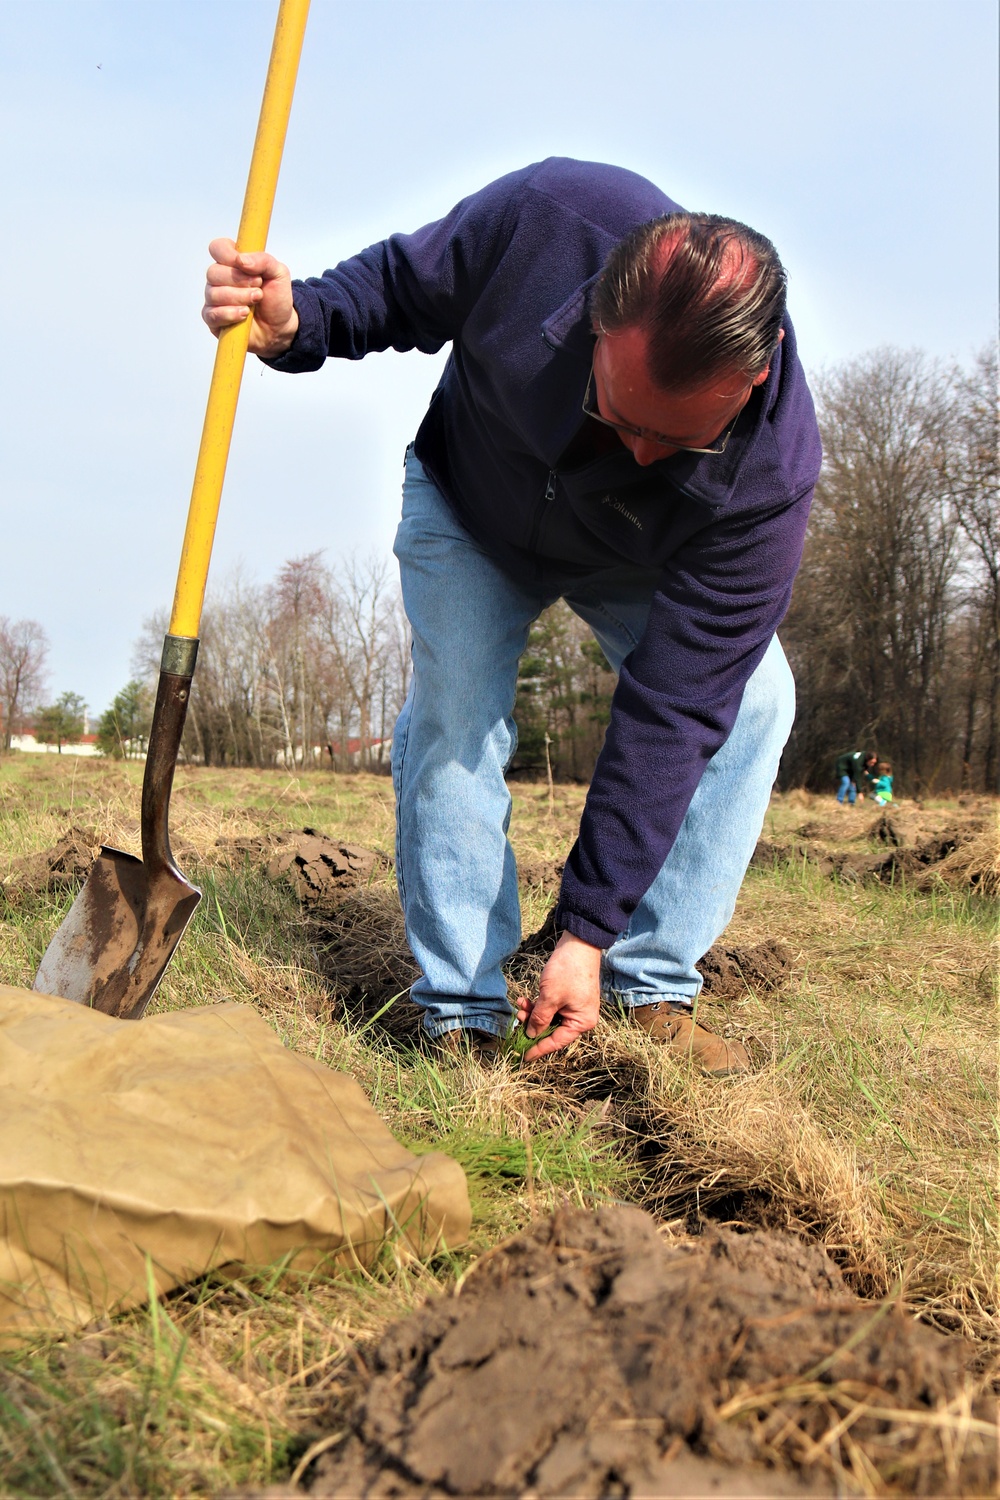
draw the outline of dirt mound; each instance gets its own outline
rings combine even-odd
[[[792,974],[793,960],[791,949],[781,941],[769,940],[756,945],[727,947],[715,944],[696,965],[704,980],[704,992],[716,999],[737,999],[744,995],[748,987],[762,993],[772,993],[786,987]]]
[[[888,812],[883,812],[876,820],[868,831],[868,838],[874,842],[894,847],[902,847],[907,840],[899,819]]]
[[[65,892],[76,889],[85,881],[100,850],[101,840],[93,830],[71,827],[53,846],[39,853],[22,857],[13,861],[9,876],[0,887],[0,894],[13,905],[26,896]]]
[[[519,882],[524,886],[529,888],[534,887],[544,891],[558,893],[565,866],[564,860],[529,857],[519,857],[517,866]]]
[[[272,834],[217,840],[216,849],[224,857],[234,857],[265,866],[267,877],[274,882],[285,880],[305,907],[336,906],[345,894],[370,883],[373,878],[391,867],[391,859],[381,851],[344,843],[307,827],[300,830],[286,830]]]
[[[428,1305],[387,1332],[372,1355],[343,1441],[318,1457],[306,1480],[315,1496],[658,1496],[702,1494],[873,1493],[887,1481],[908,1493],[984,1493],[996,1469],[996,1433],[985,1404],[969,1408],[968,1348],[961,1340],[915,1325],[897,1305],[863,1303],[850,1296],[826,1254],[787,1235],[717,1229],[698,1239],[663,1240],[648,1214],[617,1206],[593,1212],[566,1209],[483,1257],[452,1296]]]
[[[918,884],[924,889],[943,882],[948,886],[966,887],[992,899],[1000,898],[1000,835],[994,830],[959,843],[937,863],[922,871],[918,877]]]

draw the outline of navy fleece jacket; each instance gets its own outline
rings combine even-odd
[[[508,175],[460,202],[446,217],[409,235],[395,235],[293,289],[300,326],[292,347],[272,365],[293,372],[318,369],[328,356],[355,358],[386,348],[435,352],[450,340],[452,352],[416,438],[416,453],[466,527],[512,576],[556,597],[572,581],[630,563],[661,572],[645,635],[621,669],[607,735],[563,882],[556,922],[590,943],[607,948],[621,932],[667,856],[705,766],[732,730],[745,686],[787,609],[821,454],[814,411],[789,321],[766,382],[753,393],[723,455],[680,454],[642,469],[625,448],[573,469],[559,460],[585,421],[581,409],[594,343],[587,306],[590,291],[612,247],[637,225],[680,207],[642,177],[613,166],[554,158]]]

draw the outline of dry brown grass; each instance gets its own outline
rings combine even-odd
[[[957,848],[923,877],[920,882],[921,889],[932,889],[937,882],[952,888],[977,890],[984,896],[994,900],[1000,897],[1000,833],[995,825],[987,831],[977,835]]]

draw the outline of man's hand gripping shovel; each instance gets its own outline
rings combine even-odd
[[[220,334],[201,440],[171,618],[165,640],[143,783],[141,809],[141,859],[104,845],[85,884],[43,956],[33,989],[66,998],[121,1018],[139,1018],[143,1014],[202,895],[174,865],[168,834],[169,800],[197,656],[200,621],[217,518],[250,331],[250,318]],[[240,252],[264,250],[310,0],[281,0],[237,241]]]

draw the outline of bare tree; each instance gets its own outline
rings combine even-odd
[[[951,748],[946,729],[950,717],[949,644],[958,602],[954,582],[962,554],[957,512],[940,482],[952,408],[947,377],[918,354],[884,348],[845,366],[816,383],[825,455],[804,559],[782,635],[796,671],[801,709],[783,770],[786,779],[821,782],[840,749],[866,742],[894,761],[899,782],[915,792],[939,779]]]
[[[323,624],[338,712],[340,754],[333,757],[344,762],[350,738],[358,738],[358,763],[369,770],[382,767],[387,715],[396,716],[405,696],[408,660],[401,661],[398,592],[389,561],[371,554],[363,559],[352,556],[327,578],[327,606]]]
[[[969,544],[970,564],[964,598],[964,704],[962,742],[962,779],[969,785],[977,738],[981,743],[982,783],[988,790],[997,791],[1000,768],[1000,507],[998,391],[997,348],[995,344],[982,351],[971,373],[956,372],[948,442],[943,455],[943,483]]]
[[[24,714],[35,705],[46,681],[46,662],[49,646],[48,638],[41,625],[33,620],[10,621],[7,617],[0,616],[0,724],[2,728],[4,752],[10,750],[13,735],[19,731]]]
[[[335,573],[325,566],[319,552],[286,561],[272,584],[259,588],[234,575],[211,594],[203,614],[198,665],[192,690],[184,746],[187,755],[206,764],[309,765],[326,763],[340,769],[387,769],[386,740],[406,694],[409,671],[409,635],[389,561],[378,558],[350,559]],[[134,671],[147,682],[155,680],[166,619],[162,614],[147,621],[134,655]]]
[[[266,594],[266,636],[272,675],[280,706],[285,742],[285,759],[307,765],[314,762],[316,747],[326,738],[326,727],[335,699],[331,668],[331,649],[324,623],[330,607],[330,578],[319,551],[286,562]]]

